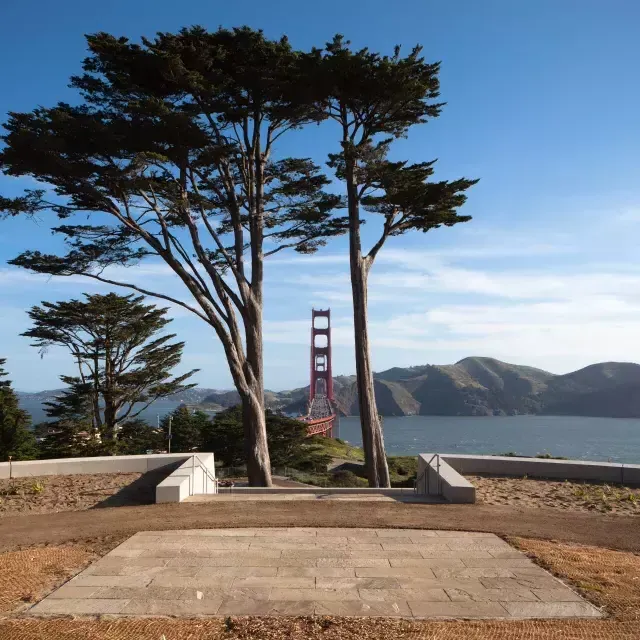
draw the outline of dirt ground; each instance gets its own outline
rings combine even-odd
[[[285,618],[251,617],[219,619],[172,619],[166,618],[104,619],[36,619],[8,616],[0,620],[0,640],[160,640],[249,640],[290,638],[294,640],[381,640],[385,639],[466,640],[637,640],[640,635],[640,557],[636,554],[530,539],[514,538],[511,542],[535,557],[537,561],[557,575],[569,581],[597,605],[602,607],[611,617],[605,620],[472,621],[431,621],[415,622],[395,619],[345,618]],[[47,548],[0,555],[0,577],[8,587],[15,606],[21,608],[40,589],[42,593],[55,587],[65,576],[80,570],[94,553],[92,544],[67,547]],[[25,554],[31,554],[32,579],[28,586],[22,586],[19,565],[29,560]],[[17,577],[18,589],[10,583]]]
[[[114,540],[121,540],[141,530],[192,529],[218,527],[294,526],[305,527],[370,527],[452,529],[483,531],[504,535],[560,540],[564,542],[588,544],[621,550],[640,552],[640,522],[637,517],[536,508],[530,509],[509,506],[446,504],[431,505],[394,502],[287,501],[280,502],[261,499],[256,501],[164,504],[35,515],[0,517],[0,552],[44,544],[57,545],[74,541],[108,536]]]
[[[159,479],[158,474],[122,473],[112,474],[88,474],[29,477],[0,480],[0,517],[11,515],[52,513],[114,506],[152,504],[155,498],[155,487]]]
[[[480,476],[465,476],[477,488],[477,498],[479,503],[491,505],[510,505],[531,508],[541,507],[565,510],[630,515],[640,515],[640,487],[629,487],[618,485],[599,483],[584,483],[576,481],[546,480],[542,479]]]

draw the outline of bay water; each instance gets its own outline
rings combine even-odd
[[[640,464],[640,419],[627,419],[561,416],[456,417],[452,416],[409,416],[405,417],[384,417],[383,422],[386,450],[389,455],[414,455],[427,452],[473,454],[497,454],[511,452],[521,455],[532,456],[546,453],[575,459],[607,461]],[[341,417],[338,436],[359,447],[362,443],[359,417]],[[173,410],[178,403],[167,400],[155,402],[140,416],[153,425],[167,413]],[[23,402],[22,406],[32,414],[34,423],[45,418],[40,403]]]

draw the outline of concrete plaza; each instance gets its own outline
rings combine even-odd
[[[599,617],[600,612],[559,580],[493,534],[409,529],[255,528],[139,532],[32,608],[32,615],[138,615],[197,616],[276,615],[395,616],[411,618],[550,618]]]

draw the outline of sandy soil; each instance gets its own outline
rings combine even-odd
[[[239,503],[229,502],[166,504],[8,517],[0,518],[0,552],[33,545],[55,544],[106,536],[121,540],[140,530],[186,529],[220,527],[290,527],[361,527],[416,528],[485,531],[497,534],[560,540],[564,542],[590,544],[610,548],[640,552],[640,527],[636,516],[573,512],[539,508],[531,509],[510,506],[441,504],[437,505],[411,504],[396,502],[319,501],[279,502],[261,499]]]
[[[628,515],[640,515],[640,488],[616,485],[524,478],[473,476],[465,476],[477,489],[477,498],[479,503],[491,505],[510,505],[531,508],[543,507],[563,510],[595,512]]]
[[[98,507],[149,504],[154,503],[155,487],[161,478],[158,474],[122,473],[113,474],[84,474],[61,476],[26,477],[9,480],[5,479],[0,480],[0,517],[21,514],[41,514],[90,509]]]

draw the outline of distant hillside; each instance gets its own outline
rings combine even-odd
[[[451,365],[428,365],[405,368],[396,367],[375,374],[375,390],[379,410],[382,415],[445,415],[478,416],[532,414],[601,416],[608,417],[640,417],[640,365],[632,363],[599,363],[569,374],[557,375],[532,367],[509,364],[492,358],[470,357]],[[354,381],[347,387],[342,386],[335,392],[337,409],[344,415],[356,415],[358,411],[358,400]]]
[[[186,390],[169,397],[169,400],[177,402],[183,402],[187,404],[196,404],[201,402],[208,396],[212,394],[221,393],[214,389],[197,387],[195,388]],[[22,401],[26,401],[31,403],[36,402],[45,402],[54,398],[62,393],[64,389],[56,389],[54,390],[48,390],[37,392],[18,392],[18,396]]]
[[[420,415],[477,416],[532,414],[616,417],[640,417],[640,365],[632,363],[598,363],[564,375],[556,375],[536,368],[511,364],[484,357],[469,357],[451,365],[427,365],[405,368],[396,367],[374,374],[375,393],[379,412],[386,416]],[[265,400],[269,408],[299,415],[306,411],[309,386],[281,392],[265,391]],[[238,404],[240,399],[236,391],[197,388],[172,397],[176,401],[191,404],[204,403],[228,407]],[[359,411],[355,376],[338,376],[334,378],[335,407],[343,415],[357,415]],[[42,402],[56,395],[60,391],[47,391],[36,394],[20,394],[23,401]]]

